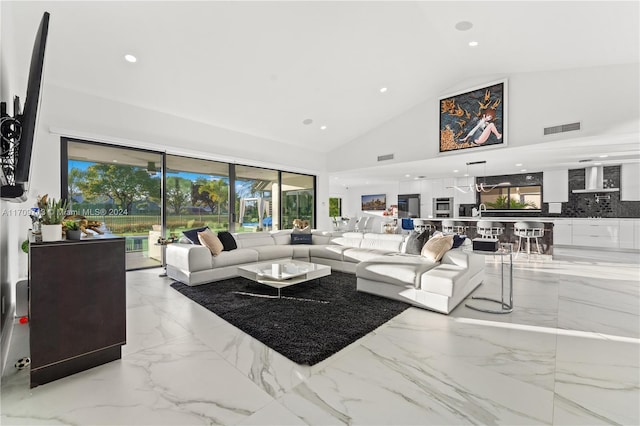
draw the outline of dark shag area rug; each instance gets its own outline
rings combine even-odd
[[[323,360],[364,336],[408,308],[409,304],[356,291],[356,275],[333,271],[330,276],[291,286],[282,289],[282,298],[277,299],[277,289],[240,277],[192,287],[176,282],[170,285],[175,289],[276,351],[299,364],[313,365]]]

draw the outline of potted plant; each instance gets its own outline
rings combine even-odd
[[[67,204],[66,200],[57,200],[53,198],[49,198],[47,194],[43,197],[39,197],[37,203],[40,210],[42,226],[41,230],[43,242],[62,240],[62,224],[67,208]]]
[[[68,220],[63,223],[63,224],[66,229],[66,236],[67,240],[80,240],[82,235],[81,232],[80,227],[77,221],[73,220]]]

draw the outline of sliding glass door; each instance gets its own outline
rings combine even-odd
[[[305,226],[315,227],[314,219],[315,203],[315,177],[313,176],[286,172],[282,172],[281,176],[282,186],[282,209],[283,229],[291,229],[293,226],[293,221],[297,219],[301,220]]]
[[[183,230],[206,226],[215,232],[229,230],[229,164],[220,162],[170,155],[166,155],[166,162],[167,167],[165,196],[166,202],[167,236],[180,236]]]
[[[235,232],[260,232],[280,229],[279,224],[279,192],[278,188],[279,174],[277,170],[238,165],[234,166],[235,174]]]
[[[77,217],[84,218],[97,226],[84,230],[86,236],[108,233],[126,238],[126,261],[127,269],[136,269],[161,266],[162,260],[160,248],[156,244],[162,225],[162,153],[83,142],[67,141],[66,150],[66,174],[66,197],[70,204],[69,212]]]

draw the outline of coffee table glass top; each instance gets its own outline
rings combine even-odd
[[[256,278],[261,278],[282,281],[298,277],[324,269],[329,268],[325,265],[320,265],[306,262],[291,260],[282,260],[284,261],[266,262],[242,266],[241,269],[256,274]]]

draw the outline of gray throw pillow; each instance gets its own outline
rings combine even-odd
[[[429,232],[425,231],[421,233],[412,231],[407,240],[406,249],[406,254],[413,254],[420,255],[423,247],[426,242],[429,238]]]

